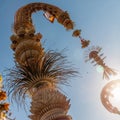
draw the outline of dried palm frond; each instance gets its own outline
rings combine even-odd
[[[24,102],[26,94],[26,93],[30,91],[31,89],[36,88],[44,87],[44,85],[48,85],[48,88],[50,83],[53,87],[58,88],[58,86],[56,85],[63,84],[67,84],[68,82],[68,77],[71,77],[75,75],[75,73],[78,73],[70,66],[72,65],[68,66],[68,63],[66,59],[66,56],[64,56],[60,53],[52,51],[49,51],[45,53],[45,55],[40,58],[35,62],[30,63],[28,62],[27,66],[20,66],[20,65],[16,63],[14,68],[9,70],[9,73],[7,74],[6,85],[8,93],[9,94],[11,95],[12,99],[13,99],[18,102],[20,102],[22,99]]]

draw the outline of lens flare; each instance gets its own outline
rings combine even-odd
[[[103,73],[104,72],[104,68],[101,66],[99,64],[96,68],[97,72],[99,73]]]

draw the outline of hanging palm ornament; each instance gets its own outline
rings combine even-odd
[[[59,84],[68,84],[68,78],[73,76],[77,73],[70,64],[69,66],[66,57],[61,53],[50,50],[46,51],[45,50],[41,43],[42,35],[41,33],[36,33],[31,17],[34,12],[41,10],[44,12],[43,14],[46,19],[53,23],[55,19],[68,30],[73,30],[74,28],[74,23],[71,19],[67,11],[64,11],[57,7],[46,3],[31,3],[22,7],[16,12],[14,22],[13,29],[14,33],[10,38],[12,43],[10,48],[14,51],[15,67],[11,69],[7,79],[7,84],[8,92],[12,97],[14,99],[20,104],[24,101],[27,95],[29,95],[32,101],[30,111],[32,115],[29,116],[31,120],[70,120],[72,119],[70,115],[68,115],[68,111],[70,107],[69,99],[59,91]],[[114,75],[116,74],[114,70],[110,68],[105,64],[103,54],[100,53],[101,49],[100,47],[94,46],[87,48],[90,44],[90,40],[87,40],[81,37],[81,30],[76,29],[78,30],[74,30],[72,35],[74,37],[79,37],[81,44],[81,48],[87,49],[85,55],[85,61],[90,61],[96,65],[102,66],[104,70],[103,74],[103,78],[109,79],[109,75]],[[111,105],[107,98],[108,98],[111,92],[106,92],[105,87],[101,95],[101,99],[104,106],[111,111],[111,108],[116,114],[116,108],[111,107]],[[5,93],[0,92],[1,96],[0,99],[5,99]],[[8,111],[8,104],[7,103],[5,107],[0,106]],[[105,92],[105,97],[104,95]]]
[[[67,114],[70,107],[70,102],[65,95],[62,94],[59,90],[59,85],[62,84],[68,84],[68,78],[73,76],[77,73],[70,64],[69,66],[68,63],[66,59],[66,56],[59,52],[53,51],[51,50],[45,51],[43,46],[42,45],[41,41],[42,35],[41,33],[35,33],[35,28],[32,22],[32,13],[37,11],[42,10],[46,19],[53,23],[55,18],[56,20],[68,30],[72,30],[74,26],[74,25],[67,12],[62,10],[56,6],[45,3],[31,3],[27,5],[22,7],[16,12],[14,24],[13,28],[14,32],[14,33],[10,38],[12,42],[11,47],[11,48],[15,53],[14,52],[15,63],[15,67],[11,69],[9,75],[8,73],[7,86],[9,95],[21,105],[25,99],[27,94],[28,95],[29,95],[32,101],[31,103],[31,107],[30,112],[32,113],[29,117],[33,120],[60,120],[62,119],[67,120],[71,120],[71,116]]]
[[[89,46],[90,42],[90,40],[85,40],[85,39],[81,37],[81,30],[77,30],[79,29],[75,30],[74,29],[72,36],[75,37],[79,37],[81,42],[81,46],[82,48],[86,48],[89,47],[88,48],[85,52],[85,62],[90,61],[92,62],[90,63],[96,63],[93,65],[97,66],[95,65],[100,65],[103,69],[104,70],[103,75],[103,79],[106,78],[104,79],[109,79],[109,76],[112,75],[116,75],[116,72],[114,70],[107,66],[106,65],[104,61],[105,58],[107,58],[103,56],[103,52],[102,55],[100,52],[102,48],[98,46],[93,46],[87,47]]]
[[[85,51],[85,62],[90,61],[91,61],[92,64],[94,64],[94,66],[101,66],[103,69],[103,80],[104,78],[109,80],[110,77],[108,76],[112,75],[116,75],[117,74],[114,70],[110,68],[105,64],[104,59],[107,57],[103,55],[105,54],[101,53],[102,48],[98,46],[93,46],[89,48],[87,48],[89,49]]]
[[[77,30],[79,29],[75,30],[74,29],[72,36],[75,37],[79,37],[81,42],[81,43],[82,46],[80,47],[84,48],[88,47],[89,43],[90,45],[90,40],[86,40],[81,37],[81,30]]]

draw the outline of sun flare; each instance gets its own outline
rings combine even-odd
[[[113,96],[113,97],[110,98],[110,100],[113,106],[116,106],[120,111],[120,83],[116,85],[115,88],[113,88],[111,92]]]
[[[101,95],[101,101],[104,106],[108,111],[116,114],[120,114],[120,79],[118,79],[110,81],[108,84],[106,84],[102,90]]]

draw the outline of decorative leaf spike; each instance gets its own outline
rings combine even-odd
[[[95,63],[94,66],[98,65],[102,66],[104,70],[103,75],[103,79],[106,78],[104,79],[109,79],[109,75],[116,75],[116,72],[112,69],[105,65],[107,64],[104,63],[104,59],[107,57],[103,57],[103,52],[101,55],[100,52],[102,48],[93,46],[86,51],[85,52],[85,61],[88,62],[86,61],[91,61],[91,63]]]

